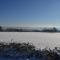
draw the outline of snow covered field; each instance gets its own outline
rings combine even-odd
[[[16,42],[29,42],[36,46],[37,48],[41,48],[50,47],[50,48],[59,47],[60,45],[60,33],[49,33],[35,32],[0,32],[0,41],[3,42],[1,41],[7,42],[11,42],[11,40],[15,41]]]

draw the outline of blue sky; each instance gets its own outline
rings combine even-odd
[[[11,26],[38,26],[36,27],[41,26],[60,26],[60,0],[0,0],[0,25]]]

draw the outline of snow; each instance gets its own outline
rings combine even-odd
[[[18,42],[22,43],[23,42],[27,42],[31,43],[35,46],[37,47],[35,48],[40,48],[51,47],[49,48],[59,47],[60,45],[60,33],[50,33],[36,32],[0,32],[0,42],[11,42],[12,39],[14,42]]]

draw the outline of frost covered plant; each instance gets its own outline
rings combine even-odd
[[[32,60],[60,60],[60,48],[55,47],[52,51],[49,47],[48,51],[47,49],[37,50],[34,48],[36,47],[31,44],[27,43],[17,43],[13,42],[11,43],[0,43],[0,58],[1,56],[6,58],[7,58],[7,57],[15,59],[17,58],[21,60],[29,60],[27,59]]]

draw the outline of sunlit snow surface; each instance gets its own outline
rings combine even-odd
[[[29,42],[33,44],[35,46],[37,47],[35,48],[43,48],[48,47],[52,48],[56,47],[60,47],[60,33],[49,33],[35,32],[0,32],[0,41],[3,42],[1,41],[6,42],[11,42],[12,39],[14,42],[21,42],[19,43],[24,42]]]

